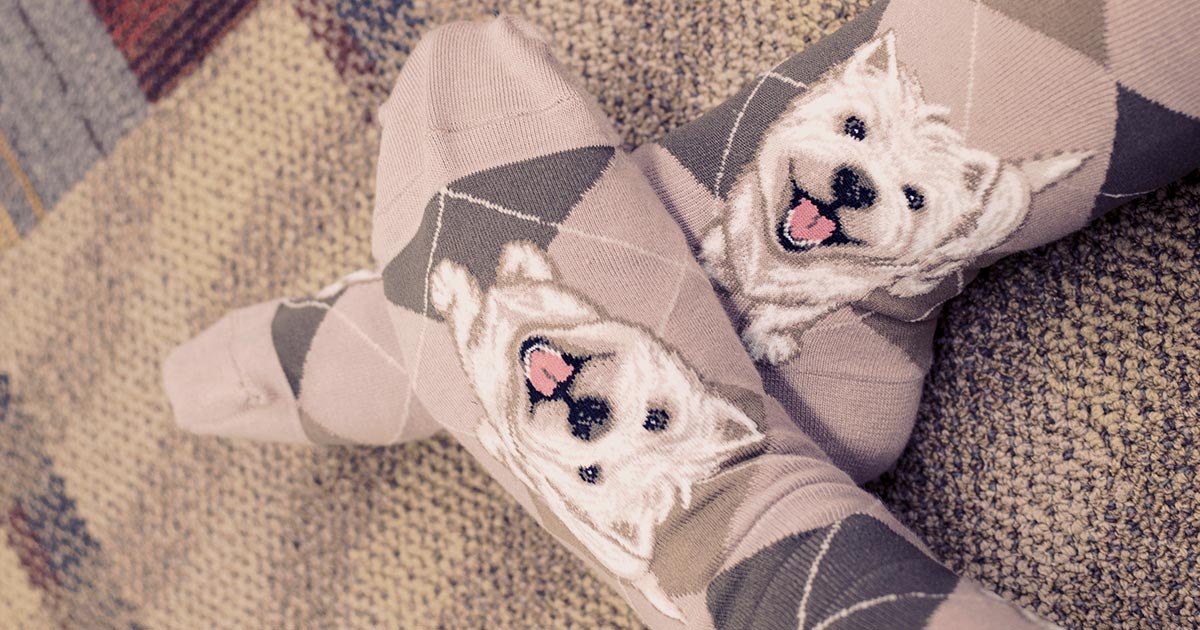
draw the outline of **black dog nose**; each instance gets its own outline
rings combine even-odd
[[[849,167],[842,167],[836,171],[833,177],[832,188],[836,201],[841,205],[857,209],[865,208],[874,204],[876,197],[876,192],[871,178],[857,168]]]
[[[569,401],[569,409],[568,420],[573,436],[584,441],[589,441],[605,431],[610,412],[606,402],[595,397],[585,397],[580,399]]]

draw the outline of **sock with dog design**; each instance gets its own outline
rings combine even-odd
[[[164,364],[164,385],[172,404],[178,425],[193,433],[284,442],[383,445],[430,436],[438,427],[419,404],[410,404],[407,414],[399,414],[408,377],[384,304],[382,280],[377,272],[364,270],[349,275],[314,295],[293,299],[279,299],[232,311],[195,338],[175,349]]]
[[[622,591],[648,624],[656,628],[842,627],[1032,628],[1044,625],[944,569],[882,505],[834,466],[770,396],[681,232],[591,101],[550,57],[547,46],[523,22],[503,17],[487,24],[453,24],[434,30],[416,47],[380,116],[383,127],[372,244],[401,365],[406,367],[399,417],[419,406],[462,443],[537,520]]]
[[[1060,238],[1128,197],[1167,183],[1198,163],[1200,97],[1186,78],[1194,69],[1182,38],[1161,37],[1147,24],[1199,25],[1200,9],[1191,8],[1155,3],[1133,12],[1124,2],[1072,6],[1070,12],[1024,11],[1021,2],[880,0],[855,21],[757,78],[718,109],[635,153],[635,158],[711,273],[754,356],[768,390],[837,463],[861,483],[891,466],[906,444],[931,358],[932,337],[941,303],[959,292],[980,267],[1004,255]],[[364,320],[358,329],[375,338],[375,344],[345,344],[336,351],[309,356],[295,349],[335,347],[312,339],[328,329],[297,326],[260,357],[269,364],[256,372],[276,379],[273,389],[283,392],[281,376],[332,361],[350,367],[380,360],[365,355],[396,345],[389,328],[377,326],[386,303],[380,283],[360,287],[372,296],[338,305],[342,321]],[[278,411],[289,418],[324,418],[335,434],[358,435],[352,425],[409,427],[393,405],[354,408],[355,415],[328,413],[341,407],[339,390],[292,379],[305,393],[280,397]],[[223,419],[219,431],[268,437],[261,407],[246,407],[246,422],[198,405],[219,385],[209,378],[204,393],[178,394],[180,418]],[[353,379],[360,392],[393,392],[396,374],[381,369]],[[942,61],[957,56],[971,61],[974,71]],[[264,308],[287,322],[288,309],[276,305]],[[224,386],[239,392],[242,380],[229,376]],[[337,373],[335,365],[311,369]],[[426,424],[413,422],[414,436]]]
[[[932,353],[932,338],[941,306],[987,265],[1005,255],[1057,240],[1131,196],[1167,184],[1200,164],[1200,92],[1188,77],[1200,70],[1189,38],[1164,36],[1164,24],[1180,34],[1200,26],[1200,5],[1165,2],[1068,2],[1060,9],[1038,8],[1019,0],[880,0],[845,27],[757,77],[716,110],[635,152],[635,158],[709,272],[763,376],[765,387],[838,464],[860,482],[875,478],[894,463],[908,441]]]

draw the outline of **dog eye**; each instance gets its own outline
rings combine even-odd
[[[669,422],[669,415],[665,410],[659,409],[650,409],[643,424],[644,429],[651,432],[659,432],[665,430]]]
[[[916,211],[921,209],[924,207],[925,201],[924,196],[916,189],[910,186],[906,186],[903,190],[906,197],[908,206],[911,210]]]
[[[843,133],[857,140],[861,141],[865,139],[867,134],[867,127],[865,122],[856,116],[851,116],[845,119],[843,127]]]
[[[601,473],[600,468],[596,465],[590,465],[588,466],[583,466],[578,468],[578,474],[583,481],[589,484],[594,484],[598,483]]]

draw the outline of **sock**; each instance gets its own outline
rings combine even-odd
[[[710,274],[770,393],[839,465],[862,483],[893,465],[908,441],[932,353],[932,339],[941,304],[1000,256],[1056,240],[1127,199],[1173,181],[1200,163],[1200,89],[1193,78],[1200,70],[1190,28],[1200,27],[1200,5],[1193,3],[1069,2],[1036,4],[1017,0],[877,0],[869,10],[830,36],[757,77],[716,110],[636,152],[635,157]]]
[[[459,440],[536,519],[623,592],[651,628],[825,627],[838,622],[859,627],[965,628],[1034,628],[1042,624],[947,571],[872,497],[836,468],[769,395],[683,236],[591,101],[550,57],[547,46],[522,22],[504,16],[488,24],[454,24],[435,30],[414,50],[388,103],[379,111],[384,130],[377,183],[373,247],[407,380],[401,415],[419,405]]]
[[[353,273],[313,295],[299,298],[274,300],[231,312],[195,338],[175,349],[164,363],[164,384],[180,427],[197,434],[299,443],[381,445],[427,437],[437,431],[437,426],[419,404],[410,405],[407,415],[399,415],[407,374],[384,306],[380,274],[366,270]]]
[[[688,236],[690,245],[717,275],[727,309],[760,359],[758,366],[768,390],[840,466],[861,483],[891,467],[908,440],[931,356],[931,341],[941,303],[959,292],[980,267],[1006,254],[1060,238],[1128,198],[1171,181],[1198,163],[1200,103],[1182,37],[1166,37],[1155,24],[1180,29],[1200,19],[1197,9],[1110,9],[1066,3],[1061,10],[1027,11],[1020,2],[922,2],[880,0],[852,23],[757,78],[721,107],[634,154],[659,196]],[[928,188],[936,184],[905,156],[871,150],[874,123],[852,113],[835,120],[823,142],[851,147],[880,204],[916,218],[907,235],[888,237],[904,243],[905,272],[883,274],[855,258],[856,243],[842,242],[857,229],[876,233],[891,224],[860,221],[872,209],[830,208],[835,170],[830,164],[808,165],[825,197],[821,204],[781,198],[795,235],[810,243],[791,243],[778,270],[821,281],[810,287],[799,281],[775,297],[800,306],[774,310],[770,290],[741,286],[750,267],[718,254],[722,234],[732,223],[713,220],[742,214],[725,210],[760,174],[767,132],[782,115],[817,93],[850,88],[846,70],[855,51],[861,55],[856,78],[882,111],[895,108],[888,95],[937,118],[946,113],[950,129],[932,124],[940,151],[913,151],[947,156],[964,178],[971,174],[980,202],[944,203]],[[867,170],[898,165],[914,169],[912,190],[921,198],[920,209],[910,210],[906,183],[884,194]],[[361,415],[330,418],[332,424],[396,425],[394,406],[378,406],[384,417]],[[930,243],[964,222],[963,208],[991,208],[964,220],[979,229],[939,249]],[[363,391],[393,391],[392,375],[378,370],[353,381]],[[368,344],[345,346],[321,359],[356,366]],[[387,327],[361,326],[383,347],[396,343]],[[340,393],[331,388],[306,394],[315,403],[328,393],[327,407],[338,408]],[[787,316],[779,330],[761,335],[752,323],[770,321]],[[758,216],[765,246],[781,235]],[[381,316],[357,302],[346,318]],[[367,285],[378,312],[385,307],[380,285]],[[764,356],[769,347],[794,353],[786,358]],[[704,254],[704,236],[713,238],[707,258]],[[965,70],[973,57],[976,71]]]

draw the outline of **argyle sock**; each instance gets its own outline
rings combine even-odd
[[[1174,7],[1169,17],[1157,6],[1132,10],[1120,2],[1101,13],[1099,6],[1065,3],[1061,10],[1026,11],[1018,1],[924,3],[881,0],[851,24],[759,77],[714,112],[641,149],[635,156],[696,251],[739,180],[752,180],[764,133],[811,86],[830,84],[848,58],[882,32],[892,31],[895,39],[868,61],[886,78],[889,51],[897,58],[897,76],[920,85],[925,106],[949,106],[950,127],[963,137],[958,156],[985,176],[1036,164],[1070,168],[1076,158],[1082,162],[1073,172],[1042,171],[1019,228],[1004,236],[1005,225],[992,236],[1000,245],[979,238],[950,257],[925,248],[922,256],[909,255],[909,274],[856,298],[879,279],[860,287],[862,265],[844,264],[850,276],[826,284],[854,290],[816,300],[791,328],[777,335],[777,345],[795,345],[793,357],[758,363],[768,390],[839,465],[861,482],[889,468],[907,441],[930,358],[931,340],[940,304],[958,292],[982,265],[1006,254],[1057,239],[1126,198],[1168,182],[1196,164],[1200,135],[1200,95],[1187,78],[1196,56],[1186,54],[1187,39],[1167,36],[1150,24],[1181,30],[1200,20],[1196,8]],[[790,215],[796,236],[822,237],[830,243],[790,254],[807,270],[803,256],[841,255],[854,249],[833,247],[849,233],[814,203],[796,203]],[[718,284],[745,337],[748,314],[763,302],[739,289],[736,275]],[[392,406],[378,405],[383,417],[358,414],[333,417],[328,421],[373,426],[406,426]],[[379,284],[364,287],[375,295],[344,310],[347,319],[378,317],[384,301]],[[378,370],[353,381],[361,391],[394,391],[393,374]],[[319,359],[361,365],[360,353],[375,352],[368,344],[350,344]],[[337,389],[312,387],[305,397],[313,404],[339,408]],[[380,347],[396,343],[387,329],[364,325]],[[847,139],[847,119],[857,118],[873,141],[870,122],[850,114],[833,122]],[[932,23],[947,35],[921,41],[913,29],[927,35]],[[974,58],[976,72],[941,60]],[[277,405],[280,414],[297,415],[285,405]]]
[[[879,503],[834,466],[762,388],[762,382],[682,235],[592,102],[551,58],[545,44],[518,20],[502,17],[488,24],[454,24],[435,30],[414,50],[388,103],[379,111],[383,127],[373,241],[402,364],[408,368],[401,417],[418,404],[461,442],[534,517],[602,575],[618,585],[648,624],[657,628],[831,627],[835,622],[865,628],[1026,628],[1040,624],[947,571]]]
[[[1200,5],[1193,3],[1076,2],[1032,3],[1021,0],[880,0],[845,27],[757,77],[717,109],[634,153],[641,167],[711,275],[764,379],[765,388],[840,466],[861,483],[892,466],[908,441],[932,351],[932,338],[942,302],[959,293],[981,268],[1010,253],[1056,240],[1131,197],[1171,182],[1200,163],[1200,55],[1191,30],[1200,27]]]
[[[164,364],[164,383],[180,427],[201,434],[285,442],[380,445],[430,436],[438,427],[418,404],[410,406],[408,414],[400,415],[407,376],[382,299],[381,278],[377,272],[358,271],[309,297],[275,300],[231,312],[195,338],[175,349]]]

